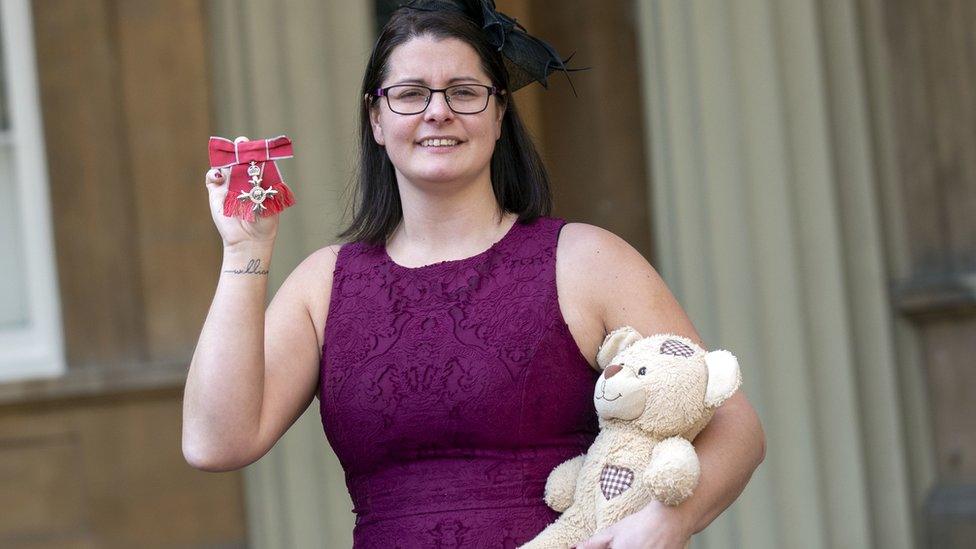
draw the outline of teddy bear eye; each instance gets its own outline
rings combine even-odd
[[[638,371],[638,375],[640,375],[642,376],[646,374],[646,367],[641,367]]]

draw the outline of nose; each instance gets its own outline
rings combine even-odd
[[[607,380],[612,377],[622,370],[622,366],[617,364],[613,364],[608,367],[604,370],[604,376]]]
[[[434,92],[431,96],[425,114],[425,119],[432,121],[441,121],[452,118],[454,114],[447,102],[446,92]]]

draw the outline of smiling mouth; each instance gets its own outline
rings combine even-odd
[[[424,148],[450,148],[462,144],[463,141],[452,139],[426,139],[419,142],[418,145]]]
[[[614,401],[618,399],[622,396],[622,394],[618,394],[617,396],[612,399],[606,398],[603,396],[598,396],[595,398],[609,401]]]

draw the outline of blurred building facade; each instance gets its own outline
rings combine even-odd
[[[907,0],[496,0],[502,10],[591,70],[573,75],[578,98],[559,76],[514,95],[552,170],[557,216],[602,226],[626,238],[660,271],[710,346],[731,349],[741,358],[747,394],[762,416],[768,440],[767,458],[740,499],[695,540],[695,547],[964,547],[976,534],[976,401],[967,394],[976,383],[976,72],[976,4],[963,0],[936,3]],[[321,431],[316,401],[266,457],[239,473],[206,474],[183,463],[179,443],[182,382],[217,280],[221,246],[209,216],[203,186],[208,135],[292,136],[297,156],[280,165],[300,200],[283,218],[271,274],[272,289],[309,253],[332,242],[343,222],[354,168],[360,80],[377,28],[395,1],[149,0],[0,0],[3,87],[0,97],[0,184],[12,210],[0,219],[5,294],[0,314],[0,500],[16,511],[0,513],[0,547],[182,546],[349,547],[353,520],[342,473]]]

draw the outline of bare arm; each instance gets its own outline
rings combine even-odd
[[[189,464],[201,470],[222,471],[241,468],[263,456],[311,403],[318,381],[319,346],[312,310],[322,311],[321,303],[312,303],[309,293],[314,289],[328,297],[336,249],[324,248],[311,255],[289,275],[265,312],[265,303],[274,237],[260,239],[242,238],[230,243],[227,234],[233,230],[218,224],[225,239],[224,257],[216,292],[192,359],[184,391],[182,444],[184,456]],[[214,196],[212,188],[212,205],[222,203],[222,196]],[[214,219],[220,223],[230,222],[219,218]]]
[[[758,416],[744,394],[740,390],[717,409],[712,419],[703,431],[693,440],[701,465],[701,477],[693,495],[674,510],[681,515],[681,522],[687,525],[690,535],[701,531],[733,503],[745,488],[753,473],[765,457],[765,440]]]
[[[312,254],[286,279],[265,312],[263,307],[267,285],[267,274],[245,272],[259,259],[258,271],[267,270],[271,250],[250,249],[226,253],[216,294],[192,360],[184,394],[183,452],[188,462],[199,469],[217,471],[238,469],[262,457],[309,406],[317,388],[320,353],[316,328],[305,293],[314,288],[328,296],[336,250],[330,246]]]
[[[705,347],[690,320],[659,275],[636,250],[617,236],[597,227],[589,226],[580,232],[582,236],[578,245],[580,262],[592,261],[593,265],[582,270],[595,274],[587,278],[594,302],[599,304],[606,332],[628,324],[644,335],[662,332],[674,333],[688,337]],[[654,501],[645,511],[668,516],[688,535],[701,531],[738,497],[765,456],[765,439],[758,416],[741,390],[717,409],[712,420],[694,441],[701,465],[701,475],[699,484],[691,497],[673,509]]]

